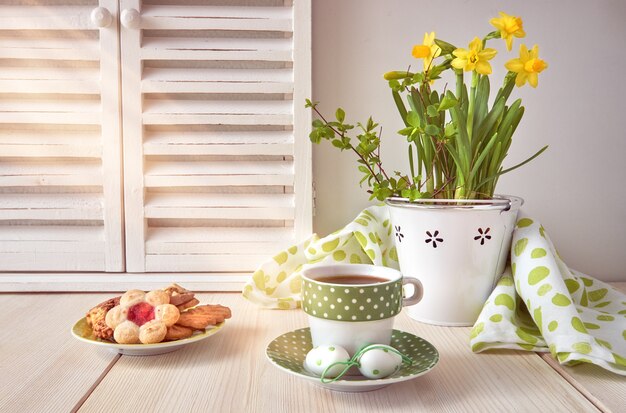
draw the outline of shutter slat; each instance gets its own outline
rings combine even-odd
[[[78,144],[74,145],[60,144],[51,144],[47,143],[41,144],[34,144],[22,143],[8,144],[0,141],[0,154],[5,157],[65,157],[88,158],[100,158],[102,154],[102,149],[100,145],[92,145]]]
[[[54,226],[50,225],[44,226],[8,226],[0,226],[0,241],[35,241],[58,242],[72,242],[74,241],[78,243],[93,240],[104,241],[104,233],[102,227],[98,226]]]
[[[94,40],[78,39],[45,39],[11,38],[0,38],[0,58],[27,59],[70,60],[99,61],[100,55],[98,42]]]
[[[266,256],[276,253],[279,248],[276,243],[264,242],[243,242],[223,243],[183,242],[179,243],[171,242],[154,242],[148,241],[146,244],[146,250],[147,254],[155,255],[160,254],[179,254],[183,255],[192,254],[230,254],[234,251],[253,251],[258,254],[266,254]]]
[[[23,80],[27,79],[34,80],[75,80],[83,82],[98,82],[100,78],[98,68],[88,68],[74,67],[70,68],[60,67],[49,68],[31,67],[20,67],[8,66],[6,67],[0,67],[0,80]]]
[[[86,253],[101,254],[104,247],[104,241],[83,241],[79,242],[73,241],[32,241],[0,241],[0,254],[5,253],[20,254],[29,253],[27,254],[50,253]]]
[[[219,194],[187,193],[160,194],[156,193],[149,196],[146,201],[145,213],[148,218],[186,218],[219,219],[259,219],[292,220],[294,216],[294,203],[292,194],[231,194],[227,195]]]
[[[214,124],[237,125],[291,125],[293,120],[291,113],[292,109],[291,102],[275,101],[214,101],[192,100],[172,100],[146,99],[144,103],[144,112],[143,119],[145,124],[152,125],[187,124]]]
[[[100,138],[97,134],[81,133],[83,134],[69,133],[47,132],[43,134],[25,130],[22,131],[12,130],[10,131],[0,131],[0,154],[5,157],[22,157],[26,158],[51,157],[86,158],[100,158],[102,155],[102,147],[100,142]]]
[[[0,90],[4,93],[47,93],[56,94],[63,93],[86,94],[98,94],[100,90],[99,82],[93,81],[67,80],[0,80]]]
[[[70,198],[65,194],[3,194],[0,198],[0,220],[103,220],[102,195],[87,193],[85,194],[73,194]]]
[[[287,244],[294,243],[293,228],[277,227],[212,227],[209,232],[206,228],[198,227],[179,228],[169,227],[154,227],[147,230],[147,243],[183,243],[187,242],[196,243],[221,243],[254,242],[263,241],[275,243],[283,241]]]
[[[195,6],[145,6],[142,11],[141,28],[146,29],[193,30],[244,30],[267,31],[279,31],[290,32],[292,28],[292,11],[290,7],[217,7]]]
[[[162,132],[147,132],[145,137],[144,150],[144,155],[267,155],[293,155],[293,133],[289,131],[251,132],[205,132],[181,131],[180,133]],[[0,135],[0,145],[2,140]]]
[[[0,6],[0,27],[4,30],[27,30],[31,29],[42,30],[69,30],[92,29],[94,28],[90,20],[90,13],[94,6],[51,6],[47,7],[43,6],[5,6]]]
[[[77,100],[65,99],[61,100],[47,99],[0,99],[0,123],[31,124],[57,124],[96,125],[101,124],[101,111],[100,102],[93,100]]]
[[[145,37],[140,57],[145,60],[241,60],[264,61],[282,61],[286,62],[292,60],[292,44],[291,39],[239,39],[221,38],[211,39],[179,38]]]
[[[0,164],[0,186],[12,187],[17,186],[93,186],[102,184],[102,173],[100,164],[96,163],[52,162],[38,162],[2,161]]]
[[[270,94],[289,93],[293,93],[293,83],[249,82],[233,82],[221,81],[217,82],[203,81],[142,81],[142,91],[145,93],[226,93],[230,94],[237,93],[261,94],[266,93]]]
[[[293,163],[288,161],[242,162],[212,162],[208,163],[198,162],[158,162],[149,162],[146,167],[145,186],[150,187],[187,186],[252,186],[275,185],[293,185]]]

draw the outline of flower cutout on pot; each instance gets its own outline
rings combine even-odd
[[[398,240],[398,242],[402,242],[402,240],[404,237],[404,236],[401,232],[401,227],[399,226],[395,226],[395,235]]]
[[[443,238],[438,237],[440,231],[436,230],[432,233],[432,235],[430,231],[426,231],[426,235],[429,237],[425,239],[425,243],[430,243],[434,247],[432,248],[437,248],[437,243],[443,243]]]
[[[478,233],[480,234],[476,236],[475,235],[474,240],[480,240],[480,244],[484,246],[485,240],[490,240],[492,236],[488,234],[490,230],[490,228],[489,227],[484,230],[482,228],[478,228]]]

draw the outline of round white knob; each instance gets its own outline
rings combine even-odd
[[[126,9],[122,11],[120,19],[124,27],[131,29],[135,29],[139,28],[140,24],[140,13],[135,9]]]
[[[98,7],[93,9],[90,15],[91,22],[96,26],[100,28],[108,27],[112,21],[112,17],[110,12],[106,8],[102,7]]]

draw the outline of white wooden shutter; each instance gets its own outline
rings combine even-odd
[[[117,0],[85,1],[64,1],[38,2],[32,1],[12,1],[0,6],[0,271],[123,271],[121,172],[121,152],[119,114],[119,89],[117,13]],[[89,16],[97,6],[105,7],[112,15],[111,24],[99,30]]]
[[[311,233],[311,151],[307,132],[311,116],[303,109],[304,98],[310,96],[310,0],[295,0],[293,5],[280,0],[189,2],[121,0],[123,26],[121,30],[127,270],[134,272],[197,272],[236,273],[249,272],[272,254]]]

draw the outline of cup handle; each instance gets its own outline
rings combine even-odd
[[[403,298],[403,306],[410,306],[418,303],[422,299],[423,295],[423,287],[421,282],[417,278],[407,277],[403,277],[403,285],[410,284],[414,286],[414,291],[412,295],[408,297]]]

